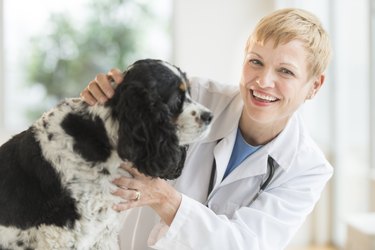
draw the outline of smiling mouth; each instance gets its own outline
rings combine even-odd
[[[279,99],[273,96],[267,95],[254,90],[250,90],[251,94],[255,100],[262,102],[270,103],[278,101]]]

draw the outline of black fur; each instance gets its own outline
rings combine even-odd
[[[175,75],[170,73],[170,69],[166,68],[161,65],[153,67],[151,71],[146,69],[148,66],[148,61],[138,61],[135,68],[126,73],[123,83],[119,85],[113,98],[108,101],[107,105],[111,107],[113,117],[120,122],[119,139],[119,143],[118,152],[121,158],[127,159],[135,164],[140,172],[146,175],[170,179],[175,179],[180,175],[185,158],[185,148],[180,146],[176,133],[177,127],[173,121],[182,111],[182,105],[184,101],[185,95],[184,91],[179,89],[181,79]],[[163,84],[156,84],[159,82],[163,82]]]
[[[74,138],[74,150],[79,154],[86,160],[90,162],[105,162],[109,158],[112,148],[110,144],[109,139],[106,133],[105,127],[103,122],[100,118],[96,116],[92,117],[87,115],[81,114],[68,114],[64,119],[61,124],[66,133]]]
[[[73,226],[75,220],[80,217],[75,208],[75,201],[71,198],[68,190],[62,186],[58,175],[50,163],[45,160],[41,152],[40,145],[35,139],[32,129],[31,128],[15,136],[0,148],[0,174],[1,178],[0,185],[0,225],[13,226],[24,229],[42,224],[61,226]]]

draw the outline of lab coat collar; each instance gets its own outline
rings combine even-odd
[[[207,135],[203,140],[203,142],[215,142],[222,139],[227,137],[231,134],[236,132],[241,114],[242,113],[243,105],[242,99],[239,93],[232,99],[228,99],[227,103],[223,103],[220,105],[226,107],[225,109],[218,112],[214,112],[214,116],[212,122],[212,126],[211,130],[212,132]]]
[[[287,171],[294,161],[297,153],[301,132],[300,119],[297,113],[292,116],[284,129],[274,140],[263,146],[244,161],[229,175],[221,182],[228,163],[235,140],[236,133],[238,125],[239,117],[235,126],[230,131],[216,146],[214,152],[216,163],[216,179],[214,189],[220,185],[225,185],[241,179],[266,174],[268,170],[267,165],[268,156],[271,156],[275,161],[277,168],[281,168],[282,170]]]
[[[299,111],[296,111],[289,120],[286,126],[282,132],[273,140],[269,143],[268,154],[276,161],[279,166],[286,171],[293,165],[295,159],[297,154],[299,145],[301,144],[301,138],[306,132],[303,123],[300,116]]]

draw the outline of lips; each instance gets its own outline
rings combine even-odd
[[[251,94],[255,100],[259,101],[260,102],[270,103],[275,102],[279,100],[280,99],[276,97],[265,93],[254,90],[251,90]]]

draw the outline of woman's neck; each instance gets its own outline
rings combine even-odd
[[[243,111],[239,123],[239,127],[242,134],[247,143],[253,146],[264,145],[274,139],[285,127],[289,119],[288,117],[284,120],[275,121],[271,123],[261,123],[256,121],[252,119]]]

